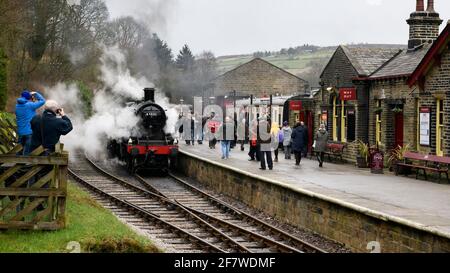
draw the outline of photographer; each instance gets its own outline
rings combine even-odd
[[[18,130],[19,142],[23,147],[23,155],[28,155],[32,151],[31,147],[32,131],[30,123],[32,119],[36,116],[36,110],[43,106],[45,104],[45,100],[43,96],[38,92],[31,92],[27,90],[24,90],[21,95],[21,97],[17,99],[17,103],[15,109],[17,126]]]
[[[31,123],[31,127],[33,132],[31,145],[33,150],[37,148],[42,145],[46,151],[46,154],[53,153],[55,150],[55,146],[60,140],[61,135],[66,135],[71,132],[73,128],[70,120],[65,114],[63,109],[59,107],[58,102],[50,100],[45,104],[45,109],[42,116],[36,116],[32,119]]]

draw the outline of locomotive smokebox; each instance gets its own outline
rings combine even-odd
[[[145,101],[148,101],[155,102],[155,88],[145,88],[144,90],[145,98],[144,96]]]

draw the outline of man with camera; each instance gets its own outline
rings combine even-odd
[[[48,100],[45,105],[45,110],[41,116],[36,116],[32,119],[31,124],[32,132],[33,130],[31,149],[35,149],[42,145],[46,151],[46,155],[55,152],[55,145],[59,142],[61,135],[66,135],[72,131],[73,127],[71,121],[65,114],[63,108],[59,107],[58,103],[52,100]]]
[[[31,92],[27,90],[24,90],[21,95],[21,97],[17,99],[16,110],[15,109],[18,130],[19,142],[23,147],[23,155],[27,155],[32,152],[31,147],[32,131],[30,122],[36,115],[36,110],[43,106],[45,104],[45,100],[43,96],[38,92]]]

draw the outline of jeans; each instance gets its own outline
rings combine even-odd
[[[288,146],[284,146],[285,158],[286,159],[290,160],[291,158],[291,147],[289,144]]]
[[[228,159],[230,155],[231,141],[225,140],[226,141],[221,141],[222,154],[222,158],[226,158]]]
[[[31,152],[31,147],[32,135],[25,135],[23,136],[19,136],[18,142],[23,146],[23,152],[20,154],[18,155],[22,155],[26,156],[30,154]]]
[[[267,164],[270,170],[271,169],[272,171],[273,167],[272,152],[270,151],[261,151],[260,153],[261,165],[261,169],[266,169],[266,161],[267,159]]]

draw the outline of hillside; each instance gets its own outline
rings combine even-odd
[[[317,87],[320,80],[319,78],[322,71],[332,56],[337,47],[338,46],[332,46],[328,47],[315,47],[314,50],[305,50],[301,52],[289,55],[290,54],[281,54],[281,52],[271,53],[271,55],[266,57],[260,57],[269,62],[284,69],[291,73],[296,75],[308,81],[312,87]],[[219,74],[222,74],[237,67],[249,61],[255,57],[252,53],[247,55],[239,55],[218,57],[218,70]],[[347,46],[352,47],[366,47],[371,48],[375,47],[382,48],[400,48],[405,46],[399,45],[369,44],[356,44]]]

